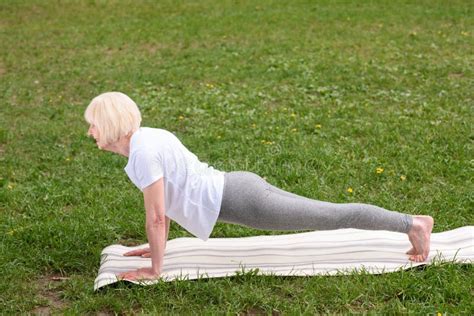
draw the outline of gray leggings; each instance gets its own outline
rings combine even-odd
[[[371,230],[386,230],[407,233],[412,225],[412,217],[409,215],[387,210],[373,205],[356,203],[349,203],[345,204],[324,202],[300,196],[280,189],[268,183],[255,173],[244,171],[234,171],[225,173],[222,203],[218,221],[222,222],[239,224],[254,228],[268,230],[329,230],[345,228],[353,228]]]

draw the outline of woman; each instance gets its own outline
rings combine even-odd
[[[85,119],[90,124],[88,135],[94,138],[99,148],[128,157],[128,162],[124,170],[131,180],[143,193],[146,216],[146,231],[149,244],[149,248],[132,251],[124,255],[131,256],[152,257],[152,267],[122,273],[117,277],[131,280],[138,279],[154,279],[160,276],[171,218],[191,233],[204,241],[208,239],[217,221],[239,224],[259,229],[272,230],[325,230],[347,228],[396,231],[406,233],[413,247],[407,252],[410,260],[418,262],[424,261],[428,258],[433,220],[430,216],[414,216],[386,210],[375,206],[357,203],[341,204],[318,201],[284,191],[268,183],[258,175],[246,171],[223,172],[215,169],[202,162],[183,145],[174,134],[162,129],[140,127],[141,115],[135,102],[123,93],[109,91],[94,98],[85,111]]]

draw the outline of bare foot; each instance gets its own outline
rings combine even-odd
[[[413,247],[409,251],[405,252],[409,255],[409,260],[417,262],[422,262],[426,260],[429,254],[430,248],[430,238],[434,222],[433,218],[430,216],[420,216],[413,216],[413,223],[411,228],[408,234],[409,239]]]

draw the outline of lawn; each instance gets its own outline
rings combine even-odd
[[[134,245],[146,242],[142,196],[122,171],[127,159],[98,149],[87,137],[83,111],[93,97],[105,91],[121,91],[134,98],[143,113],[143,125],[173,130],[183,143],[203,161],[222,171],[246,170],[255,172],[283,189],[312,198],[336,202],[365,202],[406,213],[432,215],[435,220],[434,233],[473,224],[474,197],[473,70],[474,4],[470,1],[91,1],[0,1],[0,276],[0,313],[132,314],[136,313],[217,314],[314,314],[319,313],[474,314],[474,266],[442,263],[424,268],[381,275],[359,275],[324,277],[275,277],[243,273],[235,277],[163,283],[148,287],[120,285],[96,293],[92,289],[103,247],[115,243]],[[218,222],[211,237],[228,237],[288,233],[263,231]],[[168,238],[192,236],[174,222]]]

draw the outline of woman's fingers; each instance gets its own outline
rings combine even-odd
[[[123,254],[125,256],[134,256],[138,255],[139,250],[132,250],[134,251],[130,251]]]
[[[117,275],[117,279],[122,280],[128,278],[129,274],[129,272],[123,272],[125,273],[121,273]]]
[[[142,249],[138,249],[127,252],[122,255],[126,256],[142,256],[142,255],[150,252],[150,249],[148,248],[144,248]]]
[[[140,268],[136,270],[132,271],[128,271],[117,274],[117,279],[120,280],[127,280],[131,281],[144,279],[142,280],[152,280],[156,279],[160,277],[160,273],[154,273],[151,267],[147,267],[145,268]]]
[[[118,274],[117,278],[120,280],[124,280],[125,279],[130,280],[134,280],[136,279],[138,275],[137,271],[129,271],[125,272]]]

